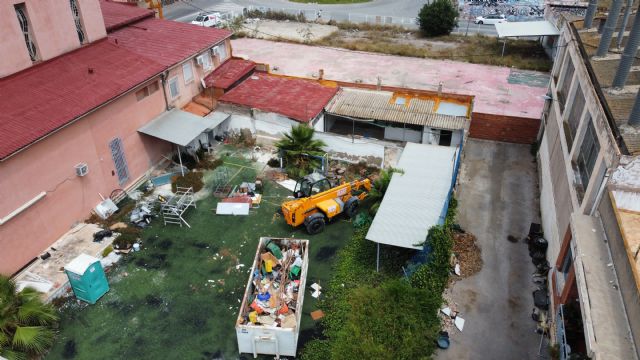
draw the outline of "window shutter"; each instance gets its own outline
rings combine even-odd
[[[118,176],[119,184],[124,185],[128,181],[129,177],[129,172],[125,156],[122,142],[120,138],[114,138],[109,144],[111,151],[113,160],[116,168],[116,172]]]

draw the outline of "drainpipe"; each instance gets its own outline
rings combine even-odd
[[[624,87],[630,70],[636,57],[636,53],[640,44],[640,12],[636,12],[634,22],[631,29],[630,34],[614,78],[613,80],[612,87],[618,89]],[[621,29],[621,33],[625,29]]]
[[[640,126],[640,89],[638,93],[636,96],[632,110],[628,120],[628,125],[635,126]]]
[[[161,74],[161,81],[163,92],[165,103],[165,110],[168,111],[170,110],[167,95],[166,90],[167,78],[168,74],[168,70]]]
[[[594,19],[597,7],[597,0],[590,0],[589,3],[585,16],[584,21],[584,29],[588,29],[592,27],[593,19]]]
[[[595,199],[589,215],[593,217],[595,213],[599,203],[600,202],[605,189],[609,178],[609,173],[607,172],[604,177],[602,182]]]
[[[614,0],[605,24],[604,28],[597,51],[596,56],[601,57],[605,56],[608,52],[612,39],[612,38],[622,6],[622,0]]]
[[[617,42],[617,48],[621,47],[625,29],[628,23],[633,3],[633,0],[627,0],[627,2],[624,15],[622,24],[618,35]]]

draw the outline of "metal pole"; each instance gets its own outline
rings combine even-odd
[[[467,25],[465,33],[465,38],[468,34],[468,32],[471,20],[471,19],[470,15],[468,18]]]
[[[355,134],[355,119],[352,118],[352,143],[355,143],[355,138],[354,140]]]
[[[181,169],[181,174],[184,178],[184,168],[182,163],[180,147],[176,144],[177,149],[179,158],[179,161]]]
[[[379,272],[379,261],[380,249],[380,245],[381,244],[377,243],[377,249],[376,266],[376,272]]]
[[[504,56],[506,45],[507,40],[506,37],[503,43],[502,53],[502,57],[504,57]]]

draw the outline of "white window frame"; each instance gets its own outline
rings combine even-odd
[[[179,86],[178,77],[177,76],[173,76],[175,77],[170,78],[168,82],[169,94],[172,100],[173,100],[179,97],[180,95],[180,90]],[[172,83],[175,83],[176,90],[176,94],[173,93],[171,86]]]
[[[219,58],[219,62],[221,63],[228,58],[227,49],[226,50],[226,45],[227,44],[223,43],[219,45],[218,45],[213,48],[213,54]],[[224,57],[222,56],[222,52],[224,53]],[[222,48],[223,50],[221,51],[220,49]]]
[[[194,74],[192,65],[190,61],[186,62],[187,63],[182,64],[183,77],[184,83],[185,85],[190,83],[194,81]],[[187,71],[189,75],[187,78]]]
[[[213,62],[209,53],[210,52],[207,52],[203,54],[203,61],[204,59],[203,65],[203,69],[206,71],[208,71],[212,69],[213,67]]]

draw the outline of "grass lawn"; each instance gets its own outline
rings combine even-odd
[[[143,251],[126,255],[108,274],[111,289],[96,305],[71,305],[62,310],[60,329],[56,342],[47,359],[189,359],[238,358],[235,330],[235,322],[251,264],[260,236],[310,238],[310,259],[307,284],[319,283],[324,286],[332,275],[333,254],[354,234],[352,223],[341,219],[327,226],[324,233],[311,237],[302,229],[293,229],[275,212],[289,191],[266,179],[261,207],[251,211],[249,216],[216,216],[213,211],[218,200],[210,195],[197,203],[197,209],[190,209],[185,216],[192,228],[169,225],[165,227],[159,218],[143,233]],[[225,161],[235,175],[231,182],[234,186],[244,181],[252,181],[260,170],[250,161],[241,158],[227,157]],[[315,327],[308,313],[317,309],[317,300],[307,294],[305,298],[299,349],[304,341],[313,334]],[[236,269],[236,264],[245,264],[244,268]]]

